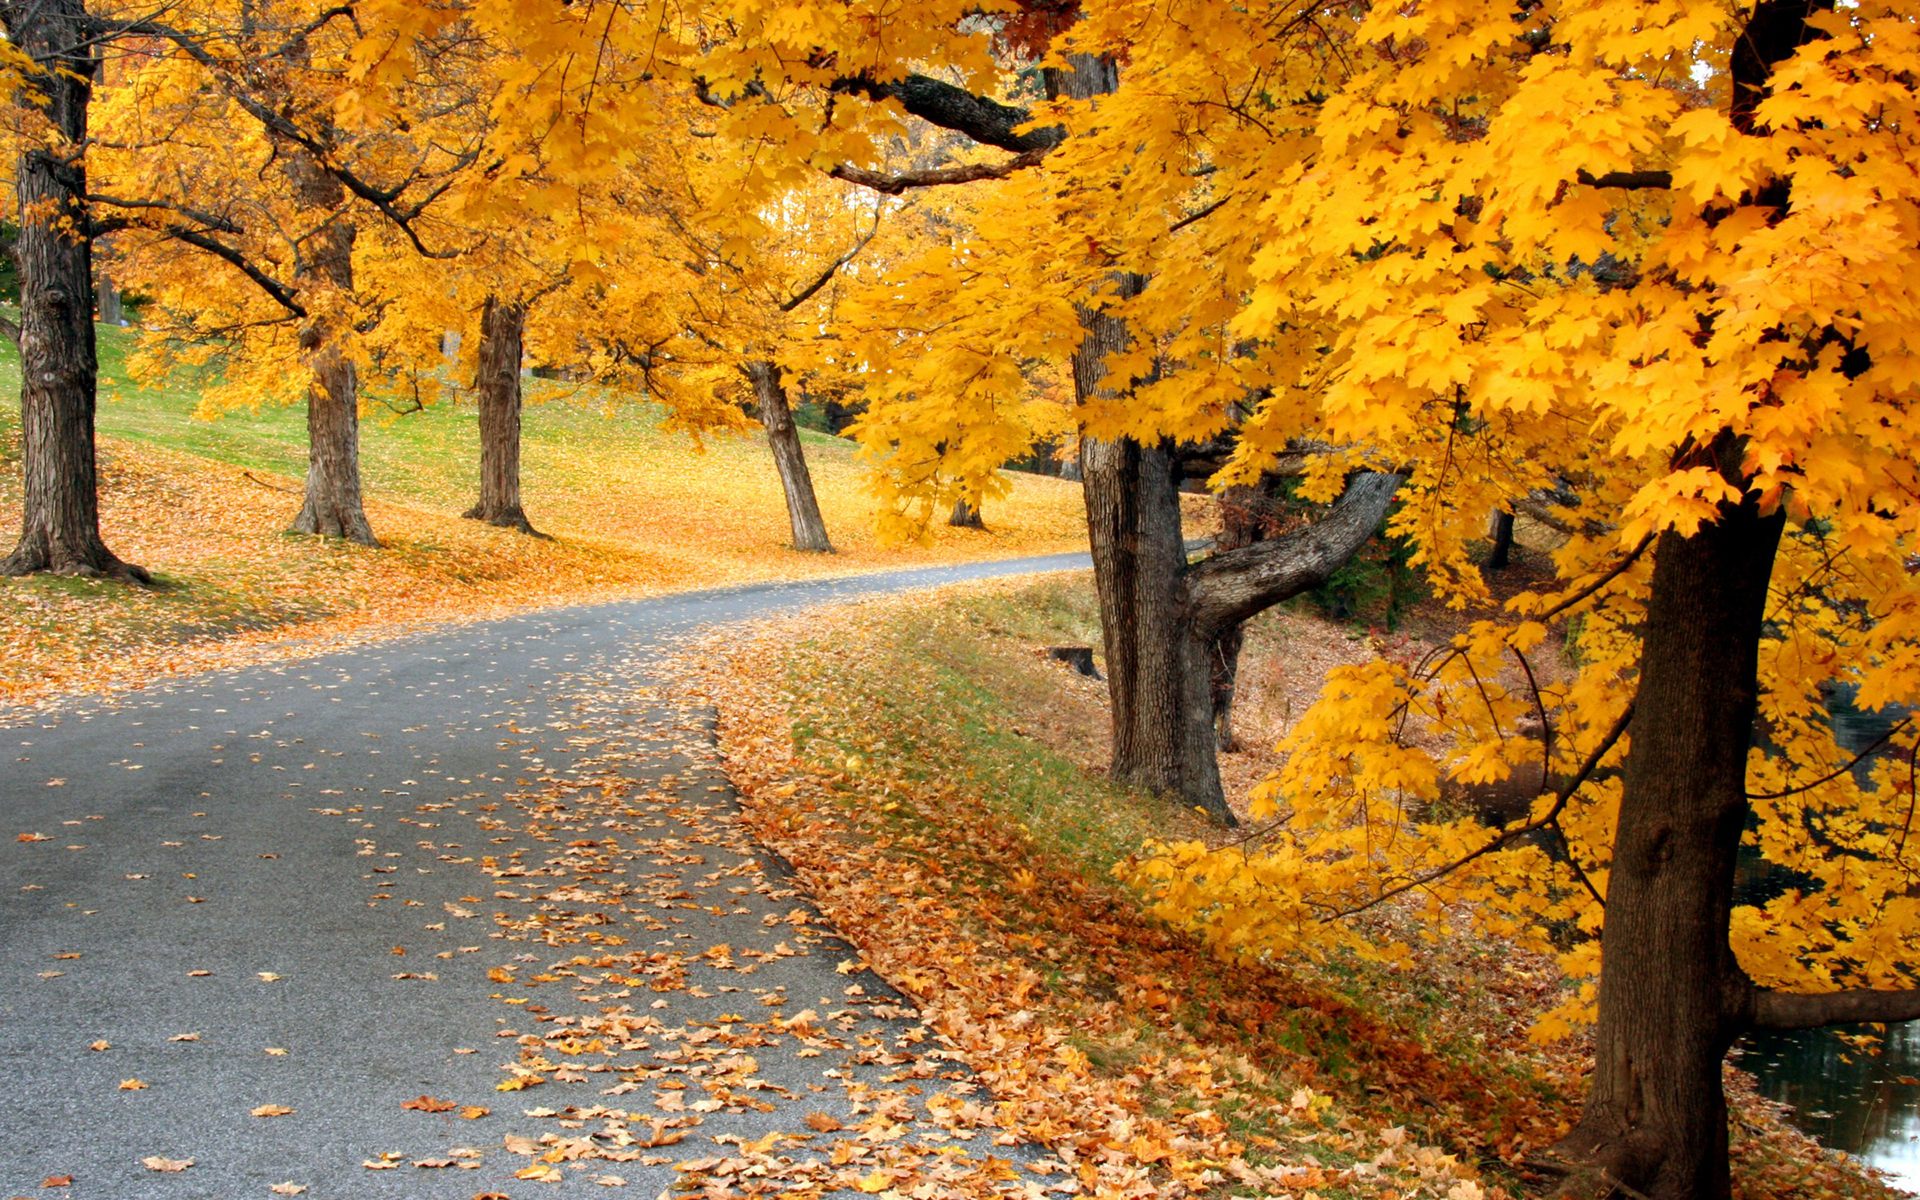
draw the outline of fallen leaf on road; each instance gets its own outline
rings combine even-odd
[[[463,1108],[460,1115],[463,1119],[474,1120],[479,1119],[489,1115],[490,1110],[484,1106],[470,1105]]]
[[[57,1188],[70,1186],[74,1178],[70,1173],[61,1175],[51,1175],[45,1178],[41,1186],[43,1188]]]
[[[539,1181],[558,1181],[564,1178],[559,1170],[551,1166],[538,1164],[515,1171],[515,1178]]]
[[[838,1131],[843,1128],[842,1124],[835,1118],[828,1114],[820,1112],[814,1112],[808,1114],[804,1119],[805,1124],[817,1131],[825,1133]]]
[[[451,1167],[455,1165],[453,1158],[441,1156],[443,1157],[430,1157],[412,1161],[412,1165],[417,1168],[434,1169]]]
[[[37,833],[25,833],[17,836],[16,841],[25,843],[49,841],[51,837]]]
[[[121,1081],[119,1085],[119,1090],[139,1090],[147,1088],[149,1085],[136,1078]]]
[[[270,971],[257,972],[259,978],[264,981],[271,982],[277,981],[285,977]]]
[[[185,1170],[192,1166],[194,1162],[192,1158],[182,1159],[172,1159],[156,1155],[141,1159],[142,1164],[152,1171],[168,1173],[177,1173]]]
[[[174,1042],[194,1042],[200,1040],[201,1035],[197,1031],[170,1036],[167,1041]]]
[[[264,1049],[264,1053],[270,1056],[282,1057],[288,1054],[287,1049],[276,1047],[269,1047]]]
[[[407,1110],[414,1110],[426,1112],[443,1112],[452,1110],[458,1107],[455,1102],[434,1098],[423,1094],[415,1099],[402,1102],[401,1107]]]
[[[286,1195],[295,1195],[303,1193],[307,1190],[305,1186],[290,1182],[283,1182],[271,1186],[270,1191],[275,1194]]]
[[[375,1159],[363,1160],[362,1167],[371,1170],[382,1170],[397,1169],[403,1156],[397,1152],[388,1152]]]
[[[39,977],[43,979],[50,979],[64,976],[64,972],[56,971],[48,971],[39,973]]]
[[[111,1043],[103,1039],[91,1043],[89,1049],[95,1051],[104,1051],[111,1048]]]
[[[57,960],[73,960],[81,958],[81,953],[62,953],[56,954],[52,957]]]
[[[205,977],[213,974],[209,971],[205,970],[192,970],[187,973],[189,977]]]
[[[628,1183],[624,1178],[614,1175],[601,1175],[595,1177],[590,1181],[598,1185],[612,1187],[623,1187]]]
[[[286,1106],[274,1104],[266,1104],[250,1110],[250,1115],[257,1117],[278,1117],[292,1114],[295,1110]]]

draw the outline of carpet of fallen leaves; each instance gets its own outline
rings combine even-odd
[[[1546,1191],[1551,1181],[1529,1167],[1571,1126],[1588,1048],[1573,1041],[1542,1050],[1524,1036],[1536,1013],[1554,1001],[1562,984],[1551,962],[1473,939],[1437,945],[1409,971],[1352,964],[1351,973],[1231,966],[1143,916],[1134,898],[1108,881],[1108,868],[1145,834],[1188,819],[1106,785],[1085,761],[1101,686],[1039,656],[1024,610],[1059,606],[1060,583],[997,582],[956,588],[945,597],[879,600],[697,646],[682,663],[717,706],[722,747],[752,834],[788,861],[824,911],[989,1087],[1001,1128],[1049,1147],[1090,1195],[1248,1195],[1473,1200]],[[1845,1157],[1821,1150],[1731,1070],[1738,1196],[1745,1200],[1817,1200],[1892,1195]],[[1315,654],[1344,657],[1347,629],[1293,616],[1289,631],[1320,625]]]
[[[813,447],[815,484],[839,553],[827,556],[791,552],[782,495],[763,441],[728,437],[695,454],[687,442],[629,419],[598,430],[586,423],[529,445],[525,484],[528,513],[551,540],[535,539],[460,519],[471,483],[443,465],[453,452],[401,459],[370,472],[368,515],[384,547],[373,549],[283,532],[299,506],[300,479],[128,439],[102,437],[102,520],[106,541],[122,558],[158,573],[164,585],[150,592],[74,579],[0,580],[0,702],[27,702],[49,694],[135,685],[155,677],[339,647],[344,641],[389,636],[428,624],[550,606],[742,583],[1071,550],[1084,545],[1084,521],[1076,486],[1050,477],[1013,476],[1014,494],[989,512],[987,531],[938,528],[932,547],[887,548],[875,544],[859,463],[843,447]],[[0,470],[0,527],[10,539],[19,523],[18,459]]]

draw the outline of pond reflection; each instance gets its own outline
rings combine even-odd
[[[1838,1035],[1845,1029],[1753,1034],[1742,1040],[1735,1063],[1758,1078],[1761,1094],[1791,1106],[1793,1123],[1831,1148],[1847,1151],[1886,1173],[1892,1185],[1920,1194],[1920,1028],[1905,1024],[1888,1030],[1884,1054],[1874,1057],[1852,1047]]]

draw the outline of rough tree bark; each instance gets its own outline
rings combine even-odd
[[[1657,543],[1632,731],[1607,899],[1594,1071],[1582,1120],[1560,1150],[1603,1171],[1605,1184],[1622,1183],[1659,1200],[1724,1200],[1729,1195],[1727,1114],[1719,1065],[1745,1023],[1750,988],[1728,945],[1737,852],[1748,810],[1744,782],[1758,697],[1757,656],[1769,580],[1785,516],[1761,514],[1752,496],[1688,538],[1668,531]],[[1725,476],[1739,484],[1740,443],[1725,437],[1717,448]]]
[[[288,531],[340,537],[368,546],[378,546],[363,508],[358,452],[359,400],[355,367],[338,345],[339,331],[330,327],[328,318],[316,317],[300,330],[299,339],[313,377],[308,406],[309,462],[303,506]],[[305,260],[297,264],[294,275],[297,285],[310,286],[317,282],[343,293],[352,291],[355,226],[340,210],[345,200],[345,188],[301,147],[282,145],[286,171],[299,206],[311,214],[334,214],[308,240]]]
[[[480,499],[462,516],[535,536],[542,536],[531,525],[522,508],[520,477],[522,394],[520,383],[526,310],[522,302],[502,302],[490,295],[483,306],[476,382],[480,440]]]
[[[834,553],[817,501],[801,443],[781,378],[781,367],[769,360],[756,360],[746,364],[743,369],[752,386],[757,407],[768,437],[785,495],[794,548],[803,552]]]
[[[17,161],[17,192],[22,225],[14,248],[21,281],[21,316],[18,337],[22,371],[23,520],[20,541],[0,566],[8,576],[48,572],[151,582],[146,570],[123,562],[106,547],[99,530],[95,420],[97,374],[91,240],[83,156],[95,62],[83,0],[36,0],[0,5],[8,38],[45,72],[29,79],[22,103],[41,108],[59,140],[26,148]]]
[[[1753,1027],[1800,1028],[1853,1020],[1908,1020],[1920,1015],[1920,992],[1855,991],[1802,997],[1757,989],[1737,964],[1728,942],[1738,845],[1749,812],[1744,782],[1758,699],[1757,661],[1767,590],[1785,515],[1763,515],[1749,494],[1688,538],[1668,531],[1658,542],[1643,637],[1639,682],[1608,889],[1592,1083],[1581,1120],[1558,1149],[1580,1167],[1566,1191],[1616,1194],[1620,1184],[1654,1200],[1725,1200],[1730,1195],[1727,1112],[1721,1081],[1721,1060],[1737,1035]],[[1818,33],[1807,22],[1831,0],[1763,0],[1753,10],[1731,56],[1730,117],[1735,128],[1750,134],[1773,70]],[[1725,433],[1697,457],[1744,491],[1743,442]],[[1745,199],[1782,210],[1789,202],[1787,181],[1776,179]]]
[[[985,526],[980,508],[970,503],[963,497],[957,500],[948,521],[950,527],[984,530]]]

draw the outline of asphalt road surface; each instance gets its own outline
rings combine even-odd
[[[985,1098],[779,871],[728,823],[733,802],[703,719],[659,692],[647,669],[677,636],[813,605],[966,579],[1087,566],[1078,555],[746,588],[551,611],[423,634],[283,664],[170,681],[108,701],[80,699],[0,717],[0,1198],[338,1198],[660,1194],[686,1159],[726,1155],[779,1130],[788,1156],[825,1158],[837,1122],[854,1129],[891,1114],[918,1139],[980,1155],[1017,1155],[959,1120],[927,1121]]]

